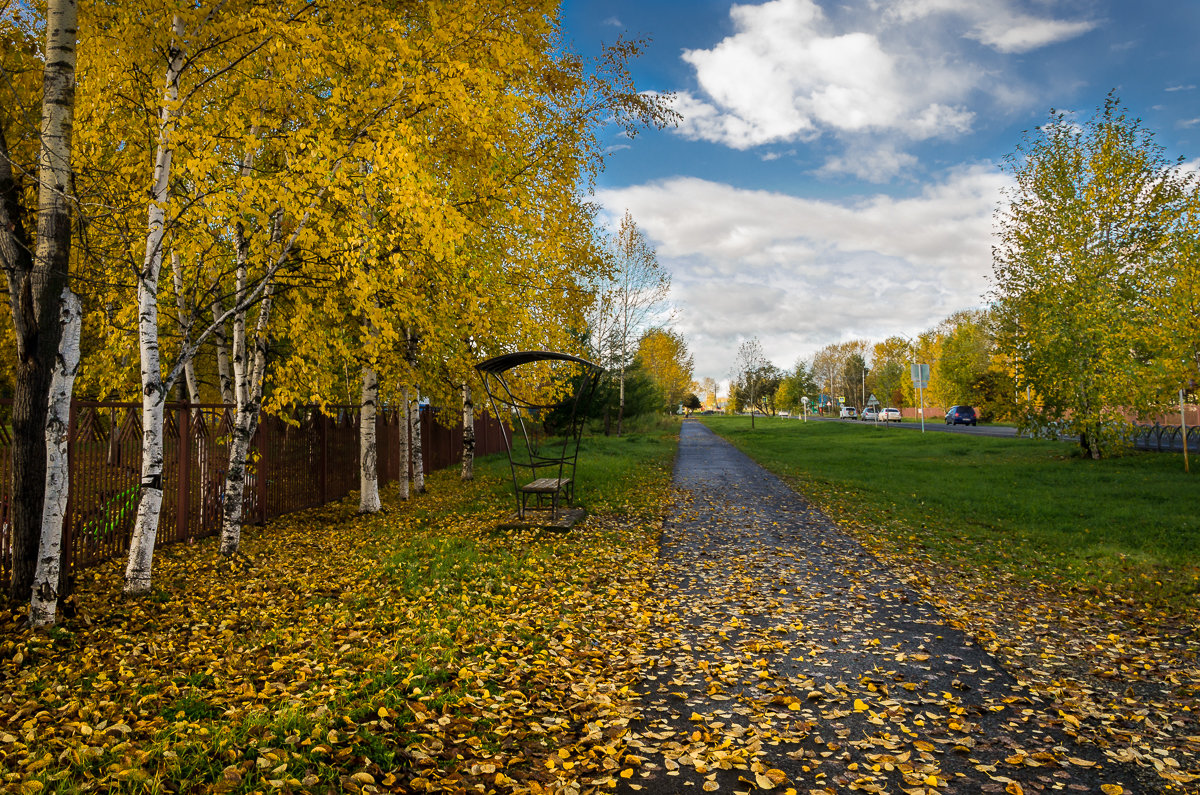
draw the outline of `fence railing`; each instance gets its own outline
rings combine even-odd
[[[76,401],[71,408],[69,453],[70,487],[63,541],[63,565],[71,572],[127,552],[140,493],[141,441],[141,408],[139,404]],[[301,408],[289,417],[264,416],[252,443],[242,515],[247,523],[262,523],[271,518],[343,498],[359,486],[359,427],[357,407],[329,407],[326,413]],[[217,534],[220,529],[233,407],[222,405],[168,404],[164,424],[164,495],[156,543],[160,545]],[[462,423],[460,413],[438,412],[427,407],[420,412],[425,473],[461,462]],[[11,572],[11,510],[12,478],[10,424],[11,404],[0,404],[0,535],[0,585],[7,586]],[[399,480],[401,436],[407,430],[396,410],[379,410],[377,418],[377,458],[380,483]],[[477,456],[505,450],[500,424],[484,414],[475,420]]]
[[[1187,427],[1185,436],[1183,426],[1155,424],[1132,424],[1129,434],[1129,440],[1136,449],[1164,452],[1183,452],[1185,442],[1189,452],[1200,452],[1200,430],[1195,427]]]

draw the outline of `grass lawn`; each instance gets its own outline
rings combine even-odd
[[[592,512],[587,522],[568,533],[497,530],[497,524],[514,509],[507,460],[502,456],[479,460],[476,481],[464,484],[453,469],[429,477],[427,493],[402,504],[387,487],[384,513],[358,517],[356,498],[245,530],[241,557],[232,562],[219,558],[215,538],[158,550],[152,595],[134,600],[120,595],[122,560],[82,572],[77,588],[78,614],[47,633],[28,631],[19,612],[0,612],[0,792],[265,792],[509,790],[519,782],[532,791],[622,772],[600,764],[618,758],[631,706],[621,684],[634,681],[639,663],[636,635],[645,629],[645,599],[675,448],[677,424],[625,436],[584,440],[577,499]]]
[[[748,418],[705,417],[703,422],[847,523],[863,529],[883,547],[927,556],[933,565],[972,568],[1076,588],[1101,586],[1160,610],[1195,609],[1200,580],[1200,474],[1185,475],[1180,455],[1143,453],[1098,462],[1079,457],[1070,444],[1019,439],[1001,439],[938,433],[923,435],[849,423],[801,423],[789,420],[759,419],[753,432]]]

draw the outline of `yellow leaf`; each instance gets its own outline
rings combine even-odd
[[[1016,781],[1010,781],[1005,788],[1005,792],[1009,795],[1024,795],[1023,789],[1020,783]]]
[[[860,712],[868,710],[868,706],[865,702],[860,699],[855,699],[854,704],[854,709]]]
[[[1109,784],[1101,784],[1101,791],[1106,795],[1122,795],[1125,791],[1121,785],[1113,784]]]

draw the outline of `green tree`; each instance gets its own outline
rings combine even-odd
[[[1030,430],[1066,431],[1078,437],[1084,452],[1097,458],[1118,449],[1125,421],[1121,409],[1149,412],[1162,399],[1153,376],[1154,340],[1147,322],[1154,308],[1147,306],[1145,286],[1172,257],[1176,233],[1186,212],[1188,182],[1175,162],[1170,162],[1139,120],[1130,117],[1112,93],[1094,116],[1082,124],[1054,110],[1048,123],[1029,133],[1007,162],[1015,181],[1007,206],[998,211],[999,244],[994,249],[994,283],[1001,349],[1013,357],[1019,388],[1030,386],[1042,410],[1025,415],[1022,424]]]
[[[847,392],[847,403],[852,404],[858,404],[860,408],[866,405],[866,378],[868,370],[864,356],[857,351],[849,355],[843,367],[842,373]]]
[[[803,398],[807,397],[811,401],[815,401],[819,391],[813,374],[807,362],[799,359],[793,366],[792,370],[784,374],[774,399],[776,409],[780,411],[799,412],[803,407]]]
[[[911,347],[905,337],[893,336],[875,345],[873,351],[875,390],[877,397],[887,406],[902,407],[909,404],[906,399],[906,384],[911,385],[910,366],[912,359]]]
[[[638,343],[637,358],[662,395],[664,402],[663,409],[669,413],[674,413],[692,388],[693,357],[688,351],[686,342],[680,334],[669,329],[652,329],[644,334]]]

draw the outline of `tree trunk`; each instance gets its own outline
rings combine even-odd
[[[476,442],[473,404],[470,386],[465,381],[462,387],[463,403],[463,423],[461,479],[465,481],[473,480],[473,470],[474,454]]]
[[[226,478],[220,551],[222,555],[233,556],[238,552],[243,519],[246,472],[250,445],[260,420],[263,381],[265,374],[267,351],[267,334],[273,294],[273,283],[267,283],[256,324],[254,359],[250,363],[246,336],[244,307],[234,315],[233,334],[233,365],[236,408]],[[239,306],[246,289],[246,272],[244,266],[239,268],[238,281]],[[244,236],[240,235],[239,249],[243,264],[246,248]]]
[[[377,418],[378,379],[375,370],[369,366],[363,366],[362,371],[362,381],[360,415],[359,421],[360,427],[360,513],[375,513],[381,510],[381,504],[378,485],[376,424]]]
[[[232,429],[224,494],[222,529],[219,551],[222,555],[229,557],[237,554],[240,544],[240,534],[245,494],[246,472],[250,444],[257,429],[258,412],[256,406],[248,404],[236,408]]]
[[[410,443],[413,466],[413,490],[415,494],[424,494],[426,490],[424,481],[422,436],[421,425],[419,389],[413,389],[413,395],[410,431],[411,436]]]
[[[13,407],[11,535],[12,559],[9,595],[13,604],[24,603],[32,591],[39,549],[46,471],[46,439],[50,384],[61,332],[59,321],[60,297],[68,284],[71,235],[71,168],[77,28],[77,16],[75,0],[50,0],[46,10],[46,58],[44,67],[39,159],[37,177],[39,185],[35,248],[25,229],[22,216],[20,171],[15,177],[5,140],[0,133],[0,261],[6,273],[16,335],[18,359]]]
[[[162,379],[158,345],[157,292],[157,273],[151,265],[139,278],[139,330],[141,357],[142,401],[142,452],[140,497],[125,576],[124,592],[131,594],[148,592],[150,588],[153,556],[163,497],[162,479],[164,459],[163,431],[166,390]]]
[[[183,27],[181,19],[177,15],[173,20],[174,42],[170,50],[163,101],[160,114],[159,136],[154,168],[154,180],[148,208],[148,230],[143,266],[138,275],[139,325],[142,395],[142,447],[141,494],[126,567],[124,590],[126,594],[145,593],[150,589],[154,549],[163,496],[163,415],[166,393],[161,371],[158,331],[157,301],[162,260],[162,244],[166,229],[170,173],[173,154],[172,134],[178,100],[178,80],[184,64],[182,47]]]
[[[191,345],[192,339],[193,316],[192,309],[183,292],[182,267],[178,253],[172,252],[171,258],[173,283],[176,295],[177,318],[180,326],[181,342],[181,348],[185,349]],[[198,382],[193,358],[189,356],[183,360],[183,371],[184,377],[182,385],[185,392],[184,402],[196,404],[200,402]]]
[[[410,435],[411,429],[411,406],[408,388],[404,387],[401,393],[400,427],[399,431],[400,443],[400,470],[398,480],[400,498],[408,501],[410,494],[410,487],[409,483],[410,477],[411,455]]]
[[[623,363],[619,371],[619,401],[617,417],[617,436],[620,437],[623,431],[623,421],[625,405],[625,368]]]
[[[62,534],[69,489],[69,460],[70,407],[74,381],[78,370],[80,354],[81,308],[78,297],[68,289],[64,289],[61,300],[60,346],[50,392],[46,430],[47,467],[45,485],[45,501],[37,566],[32,591],[30,610],[30,624],[36,627],[54,625],[60,592],[59,586],[62,567]]]
[[[235,401],[229,351],[229,337],[225,322],[218,322],[213,334],[217,360],[217,369],[221,402],[231,406]],[[213,301],[212,308],[215,322],[225,312],[219,301]]]

